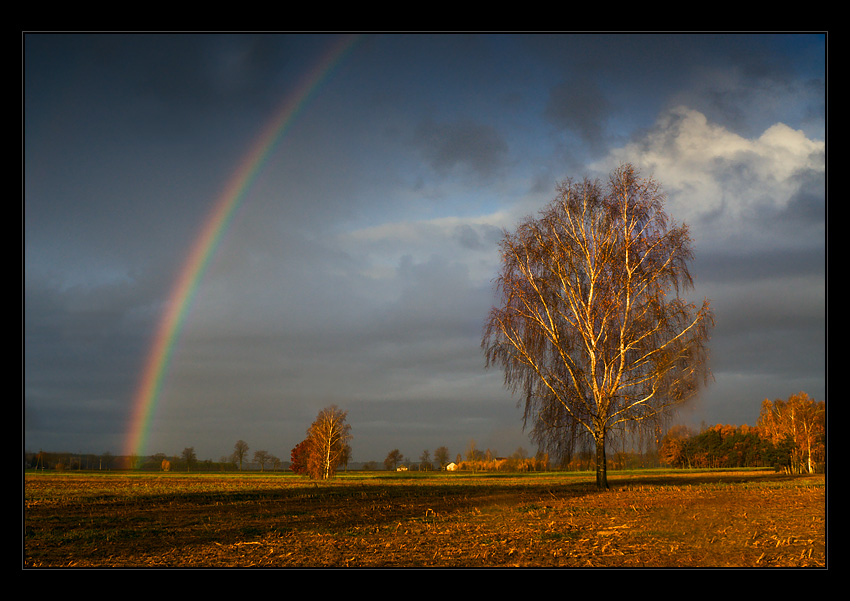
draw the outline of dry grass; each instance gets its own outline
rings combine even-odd
[[[824,476],[789,477],[768,472],[674,472],[610,475],[611,491],[596,492],[591,475],[561,474],[489,475],[435,474],[425,477],[344,475],[331,482],[318,484],[288,475],[26,475],[25,484],[24,567],[328,567],[826,567],[825,486]]]

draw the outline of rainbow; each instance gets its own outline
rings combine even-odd
[[[146,449],[147,437],[173,350],[199,284],[224,232],[231,221],[232,217],[275,145],[301,110],[334,68],[358,41],[358,36],[343,36],[331,45],[274,114],[230,179],[208,215],[173,286],[163,315],[157,327],[154,340],[145,361],[141,378],[134,396],[129,431],[125,443],[125,456],[143,456]]]

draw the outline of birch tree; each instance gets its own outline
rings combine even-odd
[[[825,441],[825,402],[817,402],[806,393],[801,392],[790,396],[787,402],[777,398],[773,403],[767,399],[763,401],[758,423],[759,430],[775,445],[779,445],[786,437],[793,441],[794,447],[791,458],[792,462],[791,468],[793,472],[803,472],[814,473],[816,461],[824,459]]]
[[[664,209],[664,195],[655,180],[641,178],[632,165],[624,165],[612,172],[606,186],[586,179],[580,182],[567,179],[558,185],[556,198],[535,218],[526,218],[514,232],[504,232],[500,247],[502,263],[496,282],[499,302],[489,313],[482,341],[487,366],[499,365],[504,369],[506,387],[524,400],[524,424],[547,429],[555,436],[577,423],[596,444],[596,486],[608,488],[605,441],[614,429],[636,427],[657,420],[694,396],[709,376],[707,343],[714,318],[707,300],[697,307],[682,296],[693,284],[687,263],[693,258],[688,226],[672,224]]]
[[[312,478],[325,480],[334,476],[337,467],[347,460],[350,450],[348,444],[351,438],[350,427],[346,422],[347,412],[340,410],[334,405],[320,411],[316,419],[308,430],[307,471]]]

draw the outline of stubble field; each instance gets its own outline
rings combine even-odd
[[[348,473],[322,484],[288,474],[24,474],[23,564],[25,568],[164,567],[186,568],[267,567],[430,567],[453,568],[504,567],[826,567],[826,496],[824,475],[788,476],[767,471],[647,471],[609,474],[610,491],[596,491],[592,473],[469,474],[455,473]]]

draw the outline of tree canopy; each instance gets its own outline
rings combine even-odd
[[[612,172],[606,186],[587,179],[579,182],[568,179],[558,185],[556,198],[536,218],[528,217],[512,232],[505,231],[500,247],[502,262],[496,282],[500,301],[489,313],[482,341],[487,366],[498,365],[504,369],[506,387],[521,394],[525,404],[524,422],[533,424],[538,435],[561,441],[578,429],[592,437],[596,446],[597,486],[606,487],[605,439],[613,429],[639,428],[662,419],[669,410],[693,397],[709,375],[707,343],[714,318],[706,299],[699,308],[681,296],[693,285],[687,262],[693,258],[688,226],[672,224],[664,209],[664,195],[655,180],[641,178],[633,166],[625,164]]]
[[[814,473],[816,463],[825,461],[825,425],[826,409],[824,401],[817,402],[803,391],[790,397],[786,402],[778,398],[772,402],[766,398],[763,402],[758,422],[758,426],[774,444],[787,443],[792,450],[788,466],[792,471]]]
[[[329,479],[335,475],[337,467],[347,462],[350,455],[350,425],[346,423],[347,413],[334,406],[330,406],[320,411],[316,419],[307,431],[307,437],[292,450],[290,470],[307,475],[314,479]]]

